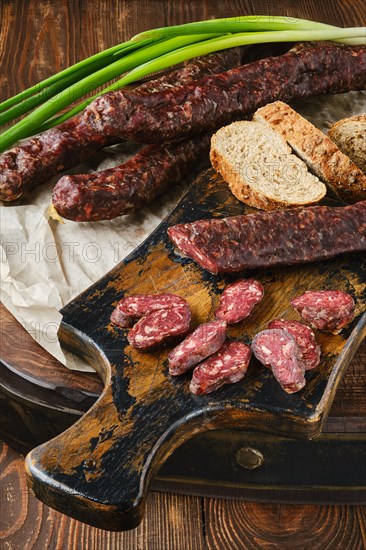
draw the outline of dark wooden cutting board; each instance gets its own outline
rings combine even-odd
[[[37,496],[49,505],[80,520],[108,529],[124,529],[134,527],[141,521],[146,493],[151,479],[164,461],[176,447],[197,433],[216,428],[238,428],[249,431],[264,432],[290,437],[313,438],[319,434],[341,377],[365,334],[366,316],[366,255],[350,255],[317,264],[251,272],[264,284],[266,296],[249,320],[229,329],[229,336],[248,341],[274,317],[298,318],[289,305],[291,298],[309,289],[337,288],[351,292],[357,304],[355,320],[339,335],[316,334],[323,351],[321,366],[307,375],[307,385],[300,393],[291,395],[284,393],[268,371],[253,359],[245,380],[204,397],[196,397],[189,393],[189,374],[173,379],[168,374],[165,360],[170,348],[160,352],[142,353],[132,349],[128,344],[125,331],[113,326],[108,319],[120,297],[140,292],[173,292],[185,297],[190,302],[195,325],[211,318],[219,296],[225,285],[234,279],[214,276],[204,271],[191,261],[176,254],[166,235],[167,226],[204,217],[233,215],[250,211],[233,197],[222,180],[211,171],[206,171],[192,184],[174,211],[139,248],[113,270],[64,308],[60,336],[65,346],[80,355],[100,372],[105,382],[105,389],[100,399],[79,421],[61,435],[35,449],[28,455],[26,464],[30,483]]]

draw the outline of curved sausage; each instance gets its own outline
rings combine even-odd
[[[358,90],[366,88],[366,46],[340,46],[333,44],[323,44],[292,51],[276,57],[272,57],[253,62],[217,75],[208,76],[195,83],[177,87],[167,92],[159,93],[145,101],[138,91],[127,94],[122,91],[111,92],[103,95],[93,101],[84,112],[84,121],[99,133],[143,143],[151,143],[167,141],[207,131],[211,131],[253,112],[263,105],[279,100],[287,102],[291,100],[307,98],[312,95],[340,93],[352,90]]]
[[[54,187],[52,198],[53,205],[58,213],[63,217],[75,221],[94,221],[110,219],[131,212],[148,204],[168,188],[183,179],[206,155],[208,160],[208,153],[210,145],[210,137],[208,133],[192,139],[187,139],[179,142],[147,146],[126,162],[116,167],[90,174],[69,175],[61,178]]]

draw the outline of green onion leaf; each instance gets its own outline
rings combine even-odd
[[[131,40],[136,41],[153,37],[166,38],[181,35],[207,33],[217,33],[222,34],[242,32],[255,32],[272,31],[293,30],[297,31],[306,30],[321,30],[339,28],[326,24],[302,19],[279,16],[270,16],[243,16],[208,20],[197,22],[154,29],[146,31],[134,36]]]
[[[361,43],[365,43],[366,27],[355,28],[309,31],[280,31],[257,33],[237,33],[233,35],[229,35],[216,38],[181,48],[160,57],[147,62],[131,71],[112,86],[115,90],[119,86],[124,86],[132,83],[154,72],[189,59],[224,49],[245,45],[260,43],[281,42],[289,42],[325,40],[337,40],[342,41],[345,39],[353,38]]]
[[[115,60],[115,56],[123,54],[140,47],[141,45],[128,41],[126,42],[100,52],[73,65],[59,72],[12,97],[0,103],[0,113],[37,93],[54,83],[60,81],[61,79],[70,75],[78,75],[78,71],[88,67],[91,74],[93,71],[93,62],[101,60],[105,60],[107,64]],[[143,41],[143,44],[153,43],[155,39],[148,39]],[[77,81],[78,77],[75,77],[75,81]]]

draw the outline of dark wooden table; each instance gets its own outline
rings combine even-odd
[[[299,549],[316,548],[360,550],[366,547],[366,506],[266,504],[206,497],[184,496],[152,492],[149,497],[146,516],[139,529],[125,533],[111,533],[87,526],[54,511],[36,500],[26,489],[22,457],[5,444],[0,444],[0,549],[24,550],[29,549],[41,550],[47,548],[54,550],[109,549],[187,550],[196,549]],[[333,24],[350,26],[366,25],[366,8],[364,0],[305,0],[250,1],[244,0],[215,2],[210,0],[185,2],[152,0],[148,2],[136,1],[98,0],[3,0],[0,4],[0,78],[2,99],[89,55],[123,40],[144,29],[213,17],[225,17],[243,14],[283,14],[288,16],[315,19]],[[366,409],[365,380],[360,374],[366,363],[366,347],[364,343],[352,362],[333,408],[333,415],[341,418],[344,411],[350,416],[357,416],[357,411]],[[41,349],[33,352],[32,345],[23,340],[23,348],[19,358],[32,350],[34,362],[45,367],[50,361]],[[65,378],[75,375],[66,373]]]

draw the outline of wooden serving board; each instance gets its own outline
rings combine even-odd
[[[275,317],[298,318],[289,305],[292,297],[310,289],[342,289],[352,293],[356,302],[355,320],[338,335],[318,333],[317,338],[322,348],[321,366],[307,374],[307,386],[297,394],[287,395],[280,387],[270,372],[253,359],[244,380],[204,397],[193,396],[189,391],[190,374],[172,378],[167,372],[166,357],[171,348],[152,353],[142,353],[130,347],[126,338],[127,331],[110,324],[110,314],[122,296],[138,293],[171,292],[184,296],[191,304],[194,325],[211,319],[220,293],[232,277],[213,276],[188,259],[176,254],[166,234],[167,226],[211,216],[220,217],[251,211],[233,197],[222,180],[209,169],[192,184],[176,208],[145,242],[113,270],[64,308],[60,336],[64,345],[81,356],[99,371],[105,383],[104,392],[92,408],[67,431],[30,452],[26,461],[29,482],[36,495],[47,504],[80,520],[105,529],[121,530],[136,527],[142,519],[146,494],[151,480],[161,465],[174,449],[197,433],[217,428],[231,428],[310,439],[319,435],[342,375],[366,332],[366,255],[348,255],[325,262],[301,266],[261,270],[251,273],[265,286],[265,297],[249,319],[228,330],[229,336],[250,342],[253,336]]]

